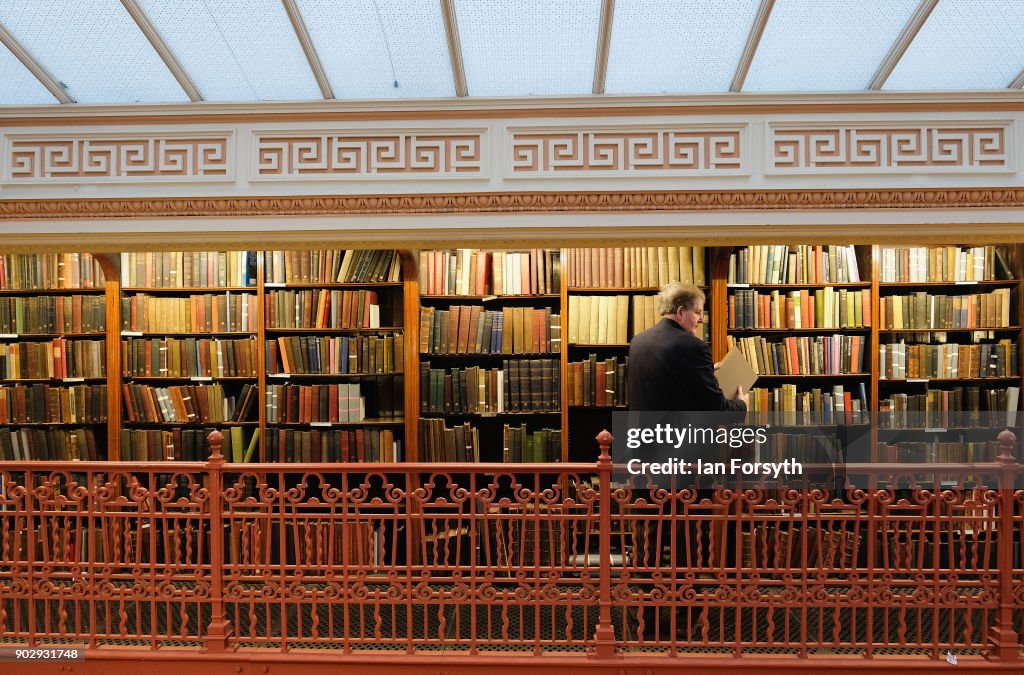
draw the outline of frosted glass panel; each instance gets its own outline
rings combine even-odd
[[[0,45],[0,105],[25,105],[58,103],[55,98],[5,46]]]
[[[65,84],[70,95],[79,103],[179,102],[188,98],[138,27],[118,0],[33,0],[29,2],[0,2],[0,20],[26,49],[57,79]]]
[[[300,0],[298,4],[336,98],[382,98],[455,96],[455,90],[441,5],[437,0]]]
[[[589,94],[592,90],[601,1],[597,0],[515,0],[456,0],[456,11],[460,32],[468,92],[471,96],[567,95]]]
[[[942,0],[936,7],[882,88],[888,90],[970,89],[1006,88],[1024,66],[1024,3],[1019,0]]]
[[[266,100],[300,100],[321,99],[322,95],[281,0],[140,0],[140,4],[201,92],[205,100],[225,101]]]
[[[866,89],[880,65],[917,7],[919,0],[872,0],[868,2],[852,2],[848,0],[776,0],[743,87],[743,91],[844,91]]]
[[[732,81],[759,4],[758,0],[724,0],[720,2],[659,0],[617,0],[615,8],[605,87],[607,93],[635,93],[640,94],[710,92],[727,92]]]

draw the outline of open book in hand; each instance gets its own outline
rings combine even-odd
[[[737,388],[742,386],[745,392],[749,391],[750,387],[755,383],[758,377],[739,349],[734,347],[720,363],[719,368],[714,372],[724,395],[727,400],[736,400]]]

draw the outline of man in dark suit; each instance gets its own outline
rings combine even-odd
[[[694,285],[671,283],[662,289],[658,297],[659,323],[637,335],[631,340],[626,378],[630,412],[679,412],[706,411],[743,413],[747,408],[748,396],[740,386],[733,401],[726,399],[716,379],[710,348],[696,333],[703,322],[704,293]],[[641,484],[634,481],[634,497],[645,497],[647,503],[626,509],[632,521],[632,562],[642,595],[638,606],[628,606],[626,614],[626,637],[645,641],[672,636],[672,605],[662,599],[660,608],[652,606],[647,597],[657,595],[651,582],[638,581],[663,564],[663,553],[666,547],[674,548],[673,558],[677,568],[693,570],[711,563],[709,545],[726,534],[720,526],[713,535],[711,521],[691,519],[687,524],[678,516],[684,507],[678,501],[672,511],[672,499],[660,506],[651,487],[674,490],[693,485],[669,478],[666,485]],[[695,634],[700,614],[696,606],[675,615],[675,635],[684,640]],[[713,490],[698,489],[696,499],[712,499]],[[662,459],[670,456],[686,456],[686,448],[673,448]],[[675,513],[675,518],[666,519],[666,515]]]
[[[635,336],[630,343],[627,377],[629,407],[630,411],[746,411],[748,396],[740,387],[735,400],[727,400],[720,388],[714,374],[714,366],[709,346],[697,335],[698,328],[703,324],[704,293],[696,286],[673,283],[664,287],[658,297],[658,308],[662,318],[659,323]]]

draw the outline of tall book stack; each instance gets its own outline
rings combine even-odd
[[[266,428],[264,455],[267,461],[296,462],[393,462],[405,460],[404,387],[405,339],[400,255],[394,250],[318,250],[310,251],[269,251],[265,253],[263,355],[266,379],[263,414]]]
[[[254,455],[259,435],[260,365],[258,356],[259,306],[256,251],[190,251],[121,253],[121,382],[122,426],[119,449],[122,461],[205,461],[209,455],[207,436],[215,428],[224,434],[223,452],[229,460],[240,461]]]
[[[87,253],[27,255],[0,254],[0,460],[106,460],[107,385],[105,328],[106,324],[105,277],[97,260]]]
[[[768,446],[760,449],[762,458],[792,451],[794,457],[806,455],[792,427],[828,427],[869,423],[872,363],[870,349],[873,309],[870,275],[870,247],[846,245],[752,245],[734,250],[729,256],[727,275],[727,347],[738,348],[759,376],[758,385],[750,391],[751,419],[769,420],[776,431]]]
[[[566,417],[568,453],[571,461],[593,461],[596,453],[594,438],[601,430],[612,426],[611,411],[625,408],[625,360],[632,337],[662,320],[656,309],[656,297],[661,288],[671,282],[689,283],[700,287],[707,297],[701,336],[706,341],[710,339],[710,288],[707,275],[706,249],[702,246],[567,248],[568,306],[566,377],[568,409]]]
[[[458,249],[420,252],[420,305],[419,345],[420,361],[420,459],[438,458],[448,461],[506,461],[511,457],[503,452],[506,423],[534,432],[558,423],[561,413],[561,384],[562,320],[560,303],[564,265],[559,250],[539,249],[500,251]],[[561,451],[544,460],[561,461]]]
[[[902,461],[959,461],[977,445],[991,440],[999,429],[1018,424],[1021,380],[1020,249],[1014,246],[920,246],[916,247],[878,247],[879,305],[878,381],[880,421],[879,446]]]

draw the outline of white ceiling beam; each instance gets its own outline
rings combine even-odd
[[[121,3],[132,18],[168,68],[191,101],[196,102],[204,100],[202,95],[197,86],[188,74],[169,46],[136,0],[121,0]]]
[[[1019,89],[1024,87],[1024,70],[1022,70],[1014,79],[1009,85],[1008,88],[1015,89]]]
[[[315,77],[324,99],[334,99],[335,97],[329,80],[317,53],[303,18],[295,0],[282,0],[283,5],[295,31],[310,67]]]
[[[741,92],[751,64],[758,47],[774,4],[774,0],[761,0],[741,57],[733,78],[729,92]]]
[[[868,90],[880,90],[898,64],[937,4],[939,0],[921,0],[915,11],[883,60],[868,86]]]
[[[468,93],[459,32],[454,4],[454,0],[440,0],[444,21],[455,88],[457,97],[466,97]]]
[[[593,86],[592,93],[597,94],[604,94],[608,59],[612,29],[614,10],[614,0],[603,0],[599,28]]]
[[[62,84],[40,63],[29,53],[4,25],[0,23],[0,42],[8,48],[15,56],[60,103],[69,104],[75,102]]]

